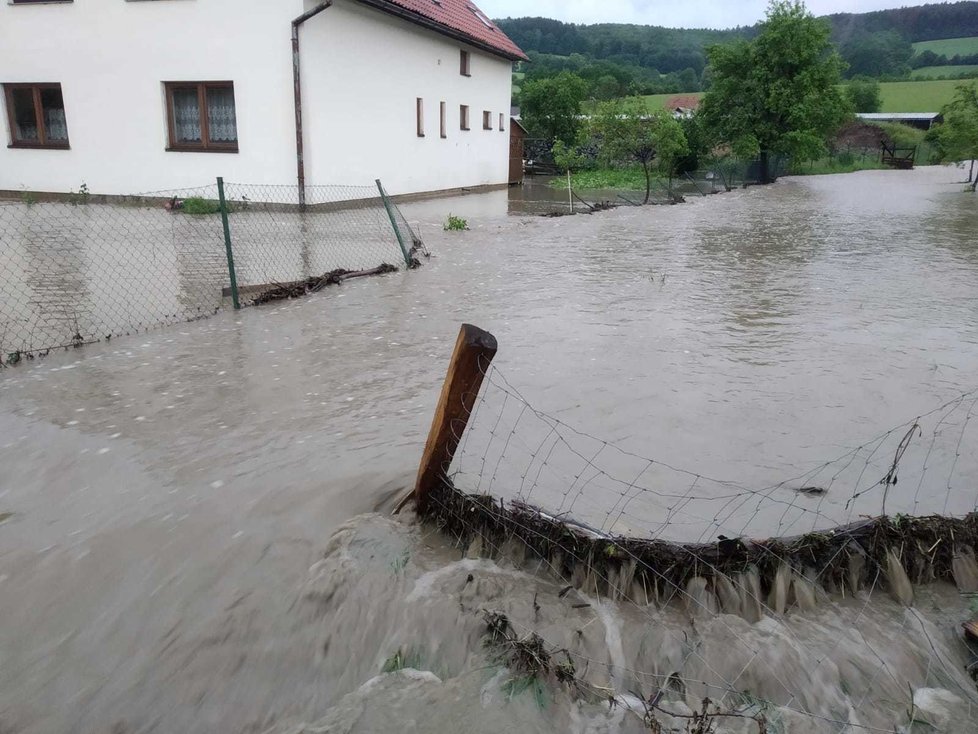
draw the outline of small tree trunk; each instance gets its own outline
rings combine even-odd
[[[974,177],[975,159],[972,159],[969,173],[969,177],[968,182],[970,183],[972,182]]]
[[[651,191],[651,177],[649,165],[643,161],[643,170],[645,175],[646,183],[646,187],[645,196],[643,204],[648,204],[650,199]]]
[[[976,177],[974,181],[971,182],[970,188],[971,192],[976,192],[976,188],[978,188],[978,177]]]
[[[770,153],[766,150],[762,150],[760,154],[760,184],[767,184],[771,183],[770,168]]]

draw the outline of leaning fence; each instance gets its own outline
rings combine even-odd
[[[602,598],[643,610],[653,627],[665,623],[657,610],[680,609],[692,621],[683,644],[691,649],[687,670],[630,671],[631,689],[609,690],[588,668],[595,660],[588,652],[551,645],[524,619],[519,635],[506,614],[486,611],[488,643],[501,647],[501,658],[576,695],[599,694],[619,706],[635,705],[650,731],[712,732],[720,722],[738,724],[730,731],[916,731],[934,723],[933,696],[950,696],[973,724],[978,701],[969,673],[978,680],[978,467],[978,388],[963,393],[828,460],[761,487],[705,474],[664,457],[645,456],[594,435],[536,407],[492,362],[497,346],[493,336],[467,325],[460,334],[422,460],[413,497],[423,518],[437,526],[470,555],[530,562],[590,608]],[[850,599],[857,602],[854,626],[872,616],[871,602],[879,591],[908,610],[882,626],[892,650],[873,650],[873,665],[847,658],[845,636],[800,636],[785,614],[812,614]],[[813,663],[805,678],[841,680],[831,696],[789,689],[776,676],[755,674],[770,656],[747,639],[745,625],[764,624],[771,635],[783,636],[800,656],[802,649]],[[941,612],[956,620],[957,632],[938,630],[912,609],[921,585],[945,582],[961,594],[958,604],[945,601]],[[718,619],[728,633],[729,655],[719,661],[695,653],[704,619]],[[910,678],[902,679],[901,665],[915,656],[920,662]]]
[[[423,244],[381,186],[306,186],[306,204],[300,207],[297,187],[218,182],[210,185],[111,198],[93,196],[84,189],[67,197],[41,199],[29,193],[0,203],[0,364],[10,364],[61,348],[67,348],[165,325],[208,317],[218,311],[306,293],[354,276],[415,266]]]

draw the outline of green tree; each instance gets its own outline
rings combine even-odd
[[[934,130],[933,136],[936,140],[942,161],[952,161],[973,160],[978,158],[978,85],[958,85],[953,101],[943,109],[944,123]],[[978,176],[971,183],[970,189],[974,192],[978,186]]]
[[[880,85],[876,80],[862,78],[851,81],[846,88],[846,98],[853,112],[860,113],[878,113],[882,106],[882,102]]]
[[[580,108],[587,94],[587,83],[577,75],[564,71],[554,77],[527,81],[522,87],[520,95],[522,122],[532,134],[542,137],[551,142],[562,141],[569,145],[573,143],[581,123]]]
[[[597,143],[599,159],[606,165],[613,166],[636,162],[642,166],[646,181],[645,204],[650,200],[652,173],[658,171],[668,174],[670,178],[677,162],[688,150],[687,142],[682,128],[672,115],[663,110],[649,112],[640,98],[621,101],[612,101],[601,104],[591,121],[592,135]]]
[[[829,24],[812,16],[801,1],[772,0],[758,36],[752,41],[710,47],[708,52],[714,80],[699,109],[705,126],[715,138],[715,142],[728,144],[741,156],[760,155],[762,183],[770,183],[772,179],[770,162],[772,154],[795,156],[802,159],[816,159],[825,151],[825,140],[844,120],[848,109],[838,89],[843,63],[829,41]]]

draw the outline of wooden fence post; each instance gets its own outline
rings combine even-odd
[[[414,492],[399,504],[395,511],[399,511],[413,498],[419,511],[423,511],[428,494],[444,476],[444,470],[452,461],[459,441],[464,433],[486,372],[497,351],[497,341],[493,335],[475,326],[463,323],[458,336],[429,433],[420,465]]]

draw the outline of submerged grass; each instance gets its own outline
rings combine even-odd
[[[381,669],[382,673],[387,674],[397,672],[401,670],[408,669],[423,670],[424,659],[420,651],[413,649],[404,650],[399,649],[385,661]]]
[[[646,185],[644,173],[640,165],[620,168],[604,168],[580,171],[571,175],[571,185],[575,190],[594,189],[608,189],[644,191]],[[567,176],[558,176],[551,180],[550,187],[567,190]]]

